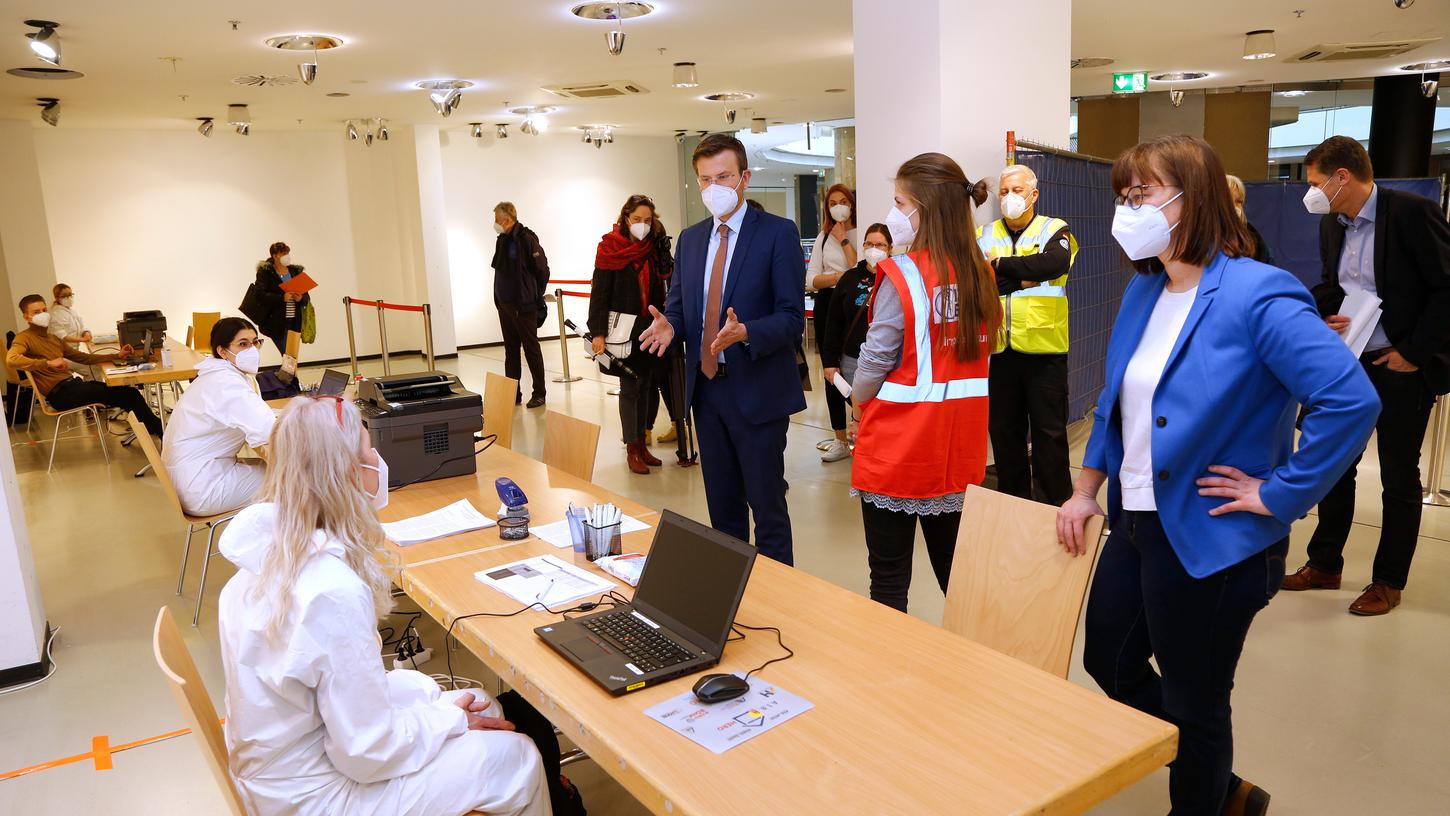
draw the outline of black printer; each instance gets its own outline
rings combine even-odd
[[[359,381],[356,400],[373,446],[388,464],[390,487],[422,481],[475,473],[474,434],[482,429],[482,398],[463,388],[455,375],[435,371],[366,378]]]
[[[123,345],[129,344],[139,349],[145,341],[147,330],[151,331],[155,345],[158,349],[167,327],[167,320],[159,309],[142,311],[124,312],[121,320],[116,322],[118,342]]]

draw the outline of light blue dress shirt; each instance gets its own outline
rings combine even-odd
[[[1338,281],[1347,294],[1356,291],[1363,291],[1378,298],[1375,280],[1374,258],[1375,236],[1375,216],[1377,203],[1378,187],[1373,185],[1370,195],[1355,218],[1351,219],[1342,214],[1337,217],[1346,228],[1345,237],[1338,268]],[[1381,321],[1376,327],[1365,348],[1366,353],[1391,347]]]
[[[720,315],[724,315],[725,307],[723,296],[728,279],[730,265],[736,248],[740,241],[742,225],[748,207],[742,200],[742,205],[724,222],[714,217],[706,254],[703,279],[702,316],[702,324],[708,304],[714,262],[720,241],[719,227],[723,223],[729,228],[729,238],[726,249],[725,265],[721,285],[722,299]],[[717,356],[720,362],[724,362],[724,352]]]

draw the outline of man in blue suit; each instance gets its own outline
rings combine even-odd
[[[754,515],[756,545],[761,553],[788,565],[793,564],[792,536],[786,499],[783,455],[790,415],[806,408],[796,363],[795,344],[804,331],[803,281],[805,264],[795,223],[745,206],[745,193],[751,177],[744,146],[729,134],[712,134],[701,141],[692,155],[703,201],[713,217],[684,229],[677,242],[675,283],[670,289],[664,314],[650,306],[655,321],[640,336],[642,348],[662,356],[674,341],[683,341],[687,373],[686,403],[693,407],[712,527],[749,542],[749,513]]]

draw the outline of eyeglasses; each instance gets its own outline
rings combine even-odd
[[[1139,210],[1145,203],[1151,189],[1164,189],[1169,185],[1149,184],[1141,184],[1129,187],[1127,195],[1119,195],[1114,198],[1115,205],[1120,206],[1126,204],[1133,211]]]
[[[339,426],[342,427],[343,422],[342,411],[343,397],[338,395],[328,394],[306,394],[305,396],[315,401],[328,400],[334,401],[336,406],[336,415]]]
[[[731,187],[735,187],[741,174],[737,172],[727,172],[712,176],[698,176],[697,181],[702,189],[713,184]]]
[[[241,351],[251,347],[262,348],[266,342],[264,338],[257,338],[250,340],[244,338],[235,341]]]

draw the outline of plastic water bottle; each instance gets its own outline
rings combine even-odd
[[[162,347],[160,354],[161,366],[168,369],[172,367],[172,350],[168,347]]]

